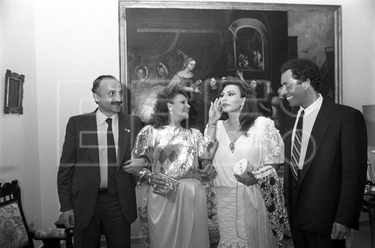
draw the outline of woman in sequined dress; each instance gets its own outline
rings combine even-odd
[[[284,229],[287,223],[281,184],[278,180],[276,170],[284,161],[284,143],[272,120],[261,116],[258,112],[256,100],[254,95],[246,82],[228,76],[221,84],[220,108],[228,116],[227,120],[218,120],[216,136],[219,145],[212,162],[217,172],[217,176],[214,180],[220,236],[219,247],[244,247],[275,248],[279,247],[277,241],[272,231],[268,212],[260,185],[254,174],[263,168],[267,168],[268,177],[269,181],[263,181],[263,186],[274,191],[271,196],[276,198],[266,198],[272,205],[280,208],[268,208],[277,222],[272,228],[278,231],[278,243],[282,241]],[[236,175],[233,169],[236,163],[246,158],[252,171],[248,173],[246,178]]]
[[[215,128],[209,123],[215,123],[221,114],[214,110],[218,108],[218,101],[212,104],[210,109],[207,135],[205,137],[198,129],[186,129],[181,126],[181,121],[188,118],[190,108],[185,91],[178,87],[166,90],[158,95],[155,105],[152,124],[145,127],[138,134],[133,152],[133,158],[144,158],[150,166],[140,171],[140,184],[148,182],[149,186],[139,207],[142,229],[147,246],[160,248],[185,247],[209,247],[209,241],[207,221],[207,207],[205,190],[201,183],[202,174],[213,177],[214,171],[211,164],[201,171],[198,167],[198,159],[204,156],[208,158],[212,157],[215,151]],[[165,181],[161,180],[160,174],[173,178],[180,183],[176,194],[168,195],[167,197],[154,193],[155,187],[165,186]]]

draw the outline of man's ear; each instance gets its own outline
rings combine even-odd
[[[309,89],[310,85],[311,85],[311,81],[308,79],[302,83],[302,85],[305,90]]]
[[[98,103],[100,99],[99,95],[97,93],[93,93],[93,97],[95,102]]]

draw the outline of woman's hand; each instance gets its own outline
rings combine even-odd
[[[214,179],[212,178],[215,178],[217,174],[216,170],[212,164],[213,163],[207,163],[207,164],[204,169],[200,170],[199,170],[203,177],[204,176]]]
[[[221,118],[222,112],[221,102],[220,98],[216,98],[214,102],[212,103],[211,101],[211,105],[209,111],[209,124],[216,124],[217,121]]]
[[[200,88],[193,88],[193,92],[200,94],[202,94],[200,90],[198,89]]]
[[[251,186],[258,183],[257,182],[257,181],[253,173],[248,171],[247,174],[248,175],[244,177],[240,175],[236,174],[234,174],[234,177],[241,183],[247,186]]]
[[[243,76],[243,72],[239,70],[237,70],[236,73],[237,77],[238,75],[240,79],[244,81],[245,81]]]
[[[158,187],[162,188],[166,188],[167,187],[166,180],[162,178],[160,174],[152,174],[150,182],[150,185],[154,187],[154,188]]]

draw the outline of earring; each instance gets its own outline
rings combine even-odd
[[[241,112],[244,106],[244,102],[242,102],[240,106],[240,110]]]
[[[173,113],[173,109],[171,108],[169,108],[169,112],[172,113]]]

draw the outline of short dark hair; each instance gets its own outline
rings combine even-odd
[[[319,93],[322,88],[322,76],[319,68],[313,61],[306,59],[291,59],[283,64],[281,68],[281,74],[282,74],[288,70],[291,70],[292,74],[292,77],[297,80],[298,80],[299,84],[307,80],[310,80],[311,86]]]
[[[156,100],[153,111],[155,112],[152,114],[150,124],[154,126],[156,128],[167,125],[170,123],[170,115],[167,102],[168,103],[173,103],[173,99],[178,95],[182,95],[188,98],[187,94],[186,93],[183,89],[178,86],[174,86],[176,87],[169,88],[167,87],[158,94]]]
[[[94,93],[98,93],[97,91],[103,79],[113,79],[117,80],[114,76],[110,75],[102,75],[100,76],[94,80],[92,89],[90,90]]]
[[[238,86],[241,96],[246,98],[244,105],[241,111],[239,119],[240,123],[240,131],[246,134],[250,128],[254,123],[257,117],[258,117],[262,114],[258,110],[256,97],[254,91],[250,88],[250,84],[240,79],[229,76],[222,80],[220,86],[220,92],[222,92],[224,88],[228,85],[234,85]]]

